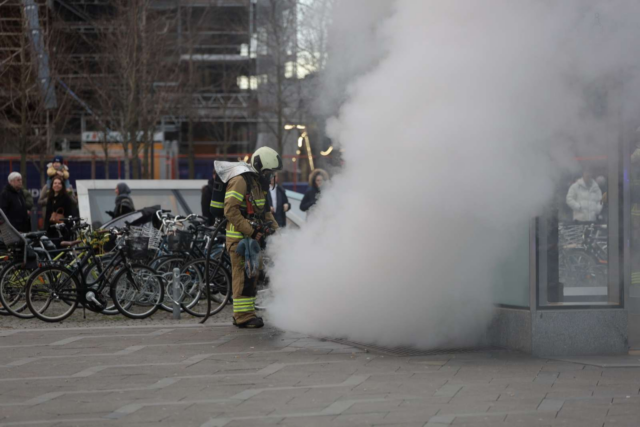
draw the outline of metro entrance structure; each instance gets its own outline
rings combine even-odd
[[[617,134],[597,152],[592,151],[576,159],[580,165],[591,170],[603,193],[602,211],[595,222],[578,222],[573,220],[571,209],[567,206],[566,197],[569,186],[580,177],[581,172],[566,175],[558,185],[553,202],[542,215],[528,221],[524,219],[520,232],[514,239],[514,249],[498,270],[494,292],[495,312],[489,335],[492,344],[545,357],[585,355],[626,354],[640,349],[640,152],[637,145],[639,135],[635,126],[627,126],[626,130]]]

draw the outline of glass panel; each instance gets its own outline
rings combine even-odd
[[[203,215],[201,204],[201,197],[202,193],[201,190],[178,190],[184,201],[188,206],[191,213],[195,213],[199,215]]]
[[[501,305],[528,308],[530,307],[529,261],[529,221],[525,219],[512,236],[513,245],[508,256],[496,270],[496,276],[493,281],[494,285],[494,303]]]
[[[566,175],[556,189],[554,201],[546,215],[538,219],[539,270],[538,275],[538,306],[560,307],[565,306],[616,306],[621,303],[620,258],[618,227],[618,205],[620,198],[618,192],[618,164],[614,156],[599,156],[580,160],[582,168],[581,173]]]
[[[632,147],[628,148],[630,152],[626,160],[629,170],[629,179],[630,203],[626,205],[626,214],[630,220],[627,224],[630,224],[630,254],[629,258],[630,280],[628,284],[628,291],[625,305],[629,313],[628,333],[629,347],[634,350],[640,349],[640,142],[633,141]]]
[[[189,209],[185,209],[176,196],[175,192],[179,191],[170,189],[160,190],[134,189],[131,194],[135,206],[137,210],[150,206],[159,205],[164,209],[170,209],[174,214],[183,215],[187,215],[193,213],[201,214],[200,200],[201,190],[179,190],[183,200],[187,205]],[[97,227],[112,219],[104,212],[115,209],[115,195],[113,190],[89,190],[89,198],[91,209],[91,222],[94,227]]]

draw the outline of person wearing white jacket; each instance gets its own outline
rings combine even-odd
[[[573,220],[583,222],[593,222],[597,220],[597,216],[601,212],[603,207],[602,202],[602,193],[600,188],[596,181],[591,178],[591,173],[585,170],[581,179],[577,180],[570,188],[566,197],[566,202],[573,212]]]

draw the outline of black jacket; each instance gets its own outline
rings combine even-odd
[[[285,191],[281,186],[277,185],[276,188],[276,192],[277,200],[272,200],[270,188],[267,192],[267,198],[270,206],[275,208],[274,218],[280,227],[286,227],[286,213],[284,210],[284,204],[289,204],[289,201]]]
[[[59,193],[57,196],[50,191],[44,219],[44,229],[49,237],[58,237],[58,233],[53,229],[49,229],[51,215],[55,212],[61,213],[66,217],[70,216],[75,217],[79,216],[77,205],[73,199],[66,193]]]
[[[29,218],[27,205],[22,191],[18,191],[9,184],[7,184],[0,195],[0,207],[7,217],[10,223],[20,232],[25,233],[31,231],[30,216]]]
[[[320,195],[320,190],[312,185],[307,191],[304,196],[302,202],[301,200],[300,208],[304,213],[311,208],[316,202]]]
[[[209,208],[211,203],[212,195],[213,184],[214,180],[209,178],[207,186],[206,184],[202,189],[201,202],[202,215],[208,219],[208,225],[213,225],[214,221],[213,217],[210,212]]]
[[[128,194],[123,194],[125,195],[120,195],[116,197],[116,203],[114,211],[114,215],[113,218],[116,218],[131,212],[135,211],[135,207],[131,198]]]

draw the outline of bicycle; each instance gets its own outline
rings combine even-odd
[[[117,237],[115,253],[103,269],[91,245],[76,247],[83,241],[62,242],[61,245],[82,251],[77,262],[72,268],[60,265],[50,265],[39,268],[29,276],[26,290],[27,304],[34,315],[43,321],[58,322],[70,317],[80,303],[84,308],[98,313],[102,312],[108,307],[103,291],[108,286],[110,296],[118,312],[131,319],[141,319],[151,316],[157,309],[164,296],[164,286],[154,269],[141,264],[132,264],[129,259],[136,257],[135,239],[125,230],[112,229],[96,232],[100,234],[108,233]],[[87,284],[86,276],[91,259],[100,272],[91,285]]]
[[[0,299],[7,308],[9,313],[19,318],[28,319],[36,316],[28,310],[26,299],[26,286],[28,277],[36,269],[23,266],[21,261],[13,260],[0,273]],[[37,232],[24,235],[26,240],[26,250],[34,252],[38,266],[49,265],[55,262],[63,263],[69,267],[75,263],[78,258],[72,254],[69,249],[59,249],[46,237],[44,232]],[[59,233],[63,230],[67,231],[69,235],[79,237],[85,241],[90,241],[91,245],[97,248],[102,239],[87,232],[89,225],[76,218],[69,217],[62,220],[60,224],[52,225]],[[98,276],[100,265],[93,263],[91,258],[86,273],[87,278]],[[117,314],[118,312],[113,305],[103,311],[104,314]]]
[[[185,312],[197,317],[205,317],[205,308],[211,312],[211,302],[215,302],[217,305],[211,314],[219,313],[229,300],[231,292],[231,280],[230,269],[224,267],[215,273],[210,275],[209,288],[209,301],[206,305],[203,301],[205,282],[205,253],[203,249],[212,237],[207,234],[212,231],[204,225],[207,219],[193,214],[184,218],[178,217],[170,218],[165,214],[162,219],[164,229],[168,232],[163,246],[173,255],[163,256],[153,264],[161,275],[168,279],[172,279],[174,268],[180,269],[179,284],[180,288],[177,301]],[[169,290],[172,280],[167,280],[167,288],[165,292],[165,300],[161,308],[170,310],[174,302],[174,297]]]
[[[588,223],[584,224],[559,224],[559,270],[560,280],[569,287],[592,286],[605,286],[607,282],[608,248],[607,225],[603,224]]]

